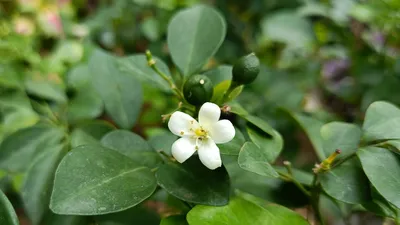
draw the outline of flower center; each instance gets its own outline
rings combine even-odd
[[[201,137],[206,137],[207,136],[207,132],[202,128],[199,128],[195,130],[195,132],[196,136]]]

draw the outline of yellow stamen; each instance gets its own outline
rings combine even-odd
[[[179,133],[182,135],[184,135],[184,132],[182,131]]]
[[[196,129],[195,132],[196,136],[205,136],[206,135],[206,131],[204,129],[200,128]]]

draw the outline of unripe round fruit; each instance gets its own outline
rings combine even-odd
[[[260,71],[260,63],[258,57],[253,53],[251,53],[247,55],[242,57],[234,64],[232,72],[232,81],[237,83],[240,84],[248,84],[254,81],[259,73]]]
[[[191,104],[197,106],[202,104],[211,100],[213,93],[213,85],[211,81],[207,76],[203,75],[194,75],[190,77],[189,77],[187,81],[185,83],[183,89],[184,96],[187,101]]]

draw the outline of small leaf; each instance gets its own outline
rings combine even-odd
[[[231,108],[231,112],[238,115],[249,122],[254,127],[249,126],[248,125],[247,129],[250,139],[263,151],[268,155],[268,162],[274,162],[279,155],[283,148],[283,139],[279,132],[278,132],[267,123],[263,120],[255,116],[249,115],[247,111],[243,109],[240,105],[234,103],[230,104]],[[253,127],[257,128],[258,129],[254,129]]]
[[[138,204],[150,196],[154,191],[157,185],[154,176],[148,168],[139,165],[129,158],[113,150],[97,146],[79,146],[68,153],[61,162],[56,172],[53,191],[50,203],[50,209],[57,214],[74,215],[97,215],[122,211]]]
[[[122,58],[118,60],[119,68],[124,72],[130,74],[139,80],[146,82],[152,85],[155,85],[161,89],[166,92],[171,92],[171,88],[169,84],[158,74],[149,66],[145,55],[141,54],[136,54],[138,55],[133,55]],[[158,58],[153,56],[157,66],[161,72],[170,77],[170,72],[168,67],[162,60]]]
[[[328,155],[332,153],[337,149],[341,149],[341,153],[337,159],[345,157],[353,153],[355,153],[358,147],[362,133],[360,128],[356,125],[347,123],[339,122],[331,122],[321,127],[320,133],[323,140],[323,144],[324,152]]]
[[[370,194],[368,178],[365,175],[357,159],[348,161],[333,169],[327,172],[321,174],[320,178],[322,187],[327,194],[336,199],[347,203],[354,204],[360,204],[368,201],[371,199]]]
[[[198,204],[219,206],[227,204],[229,200],[230,188],[230,183],[228,174],[224,166],[215,170],[210,170],[201,163],[196,157],[192,157],[182,164],[170,163],[160,166],[156,173],[156,177],[159,185],[163,188],[170,194],[182,200],[189,202]]]
[[[12,205],[3,192],[0,189],[0,224],[3,225],[19,225],[18,218],[16,214]]]
[[[201,69],[206,62],[214,55],[224,40],[226,33],[226,22],[220,13],[211,7],[204,5],[199,5],[182,10],[176,14],[171,20],[168,27],[168,35],[167,39],[172,59],[182,73],[186,76],[192,75]]]
[[[188,224],[184,215],[173,215],[175,216],[170,216],[163,219],[161,221],[160,225],[188,225]]]
[[[28,79],[25,81],[25,85],[27,92],[38,97],[48,100],[52,100],[58,102],[63,103],[67,102],[67,98],[65,94],[63,88],[62,90],[60,86],[50,82],[46,80],[38,80]]]
[[[189,225],[219,225],[223,224],[236,225],[250,224],[265,225],[277,224],[282,225],[308,225],[307,221],[300,215],[284,207],[274,204],[269,204],[265,203],[261,206],[253,202],[238,196],[229,201],[229,205],[218,207],[197,205],[188,213],[187,218]]]
[[[400,139],[400,109],[390,103],[379,101],[371,104],[368,108],[366,112],[365,119],[363,126],[363,140],[368,141],[382,140],[389,139]]]
[[[262,32],[264,36],[271,40],[284,43],[296,47],[304,47],[310,44],[314,41],[314,36],[313,32],[312,25],[306,18],[299,16],[296,12],[288,11],[280,11],[269,15],[262,20],[261,23]]]
[[[145,166],[152,168],[162,163],[162,160],[158,153],[154,151],[144,139],[136,134],[128,131],[120,130],[115,130],[105,135],[101,140],[101,144],[107,148],[115,150],[124,155],[132,159],[138,163]]]
[[[220,153],[226,155],[239,155],[240,150],[245,142],[245,139],[242,133],[239,129],[235,128],[235,136],[231,141],[224,144],[218,144],[219,150],[220,148]]]
[[[64,134],[63,130],[53,127],[46,125],[35,125],[35,126],[23,129],[16,132],[7,137],[1,144],[0,149],[0,167],[6,170],[14,172],[21,172],[26,170],[33,159],[44,150],[46,146],[51,145],[60,141]]]
[[[96,49],[89,60],[89,68],[91,73],[93,84],[98,93],[104,102],[106,111],[111,118],[121,127],[125,129],[130,129],[135,123],[140,111],[142,104],[142,89],[140,84],[134,76],[122,72],[118,69],[117,60],[112,56],[100,50]]]
[[[246,142],[243,146],[240,152],[238,160],[239,165],[241,168],[260,175],[271,177],[279,177],[278,173],[274,170],[274,169],[268,162],[268,154],[264,151],[260,150],[258,146],[251,142]]]
[[[400,197],[399,193],[400,183],[400,160],[398,155],[386,149],[375,147],[366,147],[358,150],[357,154],[361,162],[363,169],[369,180],[376,189],[386,200],[394,205],[398,208],[400,208]]]
[[[29,217],[34,225],[39,224],[43,218],[48,209],[54,177],[55,171],[61,159],[67,152],[63,145],[56,145],[47,147],[42,154],[35,159],[32,164],[28,170],[24,180],[21,192],[23,202],[25,206],[25,209]]]

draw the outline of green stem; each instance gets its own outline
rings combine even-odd
[[[318,187],[314,187],[313,190],[311,198],[311,204],[314,210],[316,218],[319,222],[321,225],[325,225],[325,223],[320,210],[319,206],[320,192]]]
[[[299,182],[291,175],[289,173],[289,175],[279,172],[277,173],[279,174],[281,179],[285,181],[293,182],[306,196],[311,197],[311,193]]]
[[[301,183],[297,181],[293,175],[291,163],[288,161],[283,161],[284,165],[287,170],[292,182],[306,195],[309,197],[311,196],[311,194]]]
[[[181,92],[176,86],[170,77],[168,76],[164,73],[156,66],[156,62],[152,57],[152,55],[150,51],[148,49],[146,52],[146,56],[149,67],[151,68],[167,82],[171,88],[175,93],[180,100],[184,100],[183,94]]]

